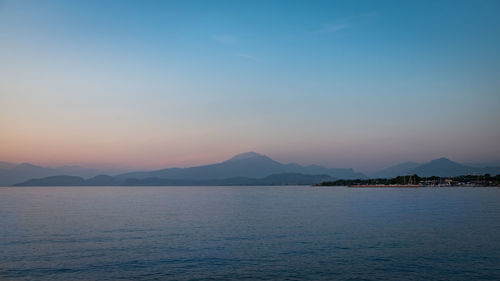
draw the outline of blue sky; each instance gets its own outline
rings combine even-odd
[[[351,167],[366,171],[405,161],[424,161],[443,156],[462,162],[500,161],[500,1],[0,1],[0,160],[16,162],[26,161],[45,164],[110,162],[140,168],[196,165],[225,159],[238,152],[257,151],[284,162],[314,163],[334,167]]]

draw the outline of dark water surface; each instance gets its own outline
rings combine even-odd
[[[0,189],[0,280],[236,280],[247,279],[280,280],[500,280],[500,188],[354,189],[339,187],[12,187]]]

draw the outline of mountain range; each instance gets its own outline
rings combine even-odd
[[[95,176],[103,173],[104,171],[93,169],[85,168],[78,166],[65,166],[53,168],[51,167],[44,167],[26,163],[17,164],[6,162],[0,162],[0,186],[8,186],[34,178],[39,178],[58,175],[70,175],[84,177],[86,178]]]
[[[316,165],[304,166],[295,163],[283,164],[272,159],[267,156],[253,152],[248,152],[237,155],[226,161],[208,165],[186,168],[173,168],[151,171],[124,173],[116,177],[123,179],[133,178],[137,179],[154,178],[183,179],[199,180],[214,179],[222,179],[238,177],[261,178],[274,174],[294,173],[310,175],[328,175],[335,178],[344,178],[348,179],[363,178],[367,178],[364,174],[355,172],[351,169],[337,168],[328,168]]]
[[[221,179],[204,179],[200,180],[190,179],[149,178],[140,179],[132,178],[126,179],[103,175],[98,176],[85,180],[84,178],[75,176],[52,176],[39,179],[32,179],[15,185],[18,186],[203,186],[245,186],[268,185],[310,185],[320,183],[326,181],[331,181],[335,179],[327,175],[307,175],[295,173],[286,173],[282,174],[275,174],[262,178],[237,177]]]
[[[54,175],[45,178],[31,179],[15,185],[117,185],[193,185],[272,185],[313,184],[328,180],[340,178],[352,179],[359,178],[366,178],[365,174],[357,173],[351,169],[337,168],[328,168],[316,165],[304,166],[295,163],[283,164],[264,155],[253,152],[247,152],[235,156],[228,160],[218,163],[207,165],[185,168],[171,168],[159,170],[130,172],[113,176],[101,175],[85,180],[82,176]]]
[[[42,167],[26,163],[16,165],[8,162],[0,162],[0,185],[106,185],[262,185],[291,184],[314,184],[323,180],[342,179],[388,178],[401,175],[416,174],[420,176],[454,176],[472,174],[500,174],[500,167],[489,167],[482,165],[471,166],[454,162],[446,158],[439,158],[423,164],[412,162],[406,162],[378,171],[367,176],[352,169],[338,168],[328,168],[316,165],[304,166],[294,163],[284,164],[276,161],[264,155],[253,152],[247,152],[235,156],[228,160],[214,164],[184,168],[171,168],[158,170],[129,172],[114,176],[106,175],[98,175],[100,171],[73,166],[54,168]]]
[[[457,163],[443,157],[441,158],[435,159],[429,162],[420,164],[413,162],[407,162],[392,166],[377,172],[370,174],[370,178],[390,178],[402,175],[407,175],[416,174],[422,177],[427,177],[434,176],[445,177],[465,175],[476,174],[480,175],[487,174],[495,175],[500,174],[500,167],[482,166],[484,165],[477,164],[473,166]]]

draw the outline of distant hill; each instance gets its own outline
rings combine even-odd
[[[420,165],[419,163],[413,162],[406,162],[404,163],[398,164],[376,172],[371,174],[370,175],[371,178],[390,178],[395,177],[401,175],[406,175],[411,174],[412,170]]]
[[[411,171],[415,174],[417,174],[420,176],[454,176],[472,174],[476,172],[476,168],[466,166],[452,161],[446,158],[439,158],[418,166]]]
[[[142,171],[120,174],[116,176],[100,175],[98,170],[87,169],[76,166],[67,166],[57,169],[38,166],[26,163],[18,165],[6,162],[0,162],[0,185],[13,185],[17,183],[21,185],[80,185],[101,186],[124,185],[264,185],[287,184],[314,184],[319,177],[326,181],[333,179],[367,179],[365,175],[346,168],[328,168],[316,165],[304,166],[295,163],[283,164],[264,155],[253,152],[247,152],[235,156],[228,160],[218,163],[187,168],[172,168],[150,171]],[[370,178],[390,178],[402,175],[417,174],[422,177],[437,176],[443,177],[476,174],[487,174],[495,175],[500,174],[500,167],[472,166],[457,163],[445,158],[439,158],[423,164],[408,162],[396,165],[371,174]]]
[[[223,179],[194,180],[174,179],[149,178],[143,179],[128,179],[121,185],[136,186],[198,186],[202,185],[207,186],[253,186],[276,185],[311,185],[319,183],[333,178],[327,175],[308,175],[293,173],[288,173],[284,174],[275,174],[262,178],[256,178],[238,177]]]
[[[13,184],[33,178],[47,177],[48,176],[58,175],[63,174],[54,169],[43,167],[38,166],[27,163],[18,164],[14,164],[3,162],[2,167],[4,168],[0,168],[0,185],[3,186],[13,185]]]
[[[204,180],[182,179],[149,178],[139,179],[119,179],[115,177],[100,175],[86,180],[81,177],[71,176],[53,176],[37,179],[32,179],[15,185],[18,186],[115,186],[119,185],[126,186],[213,186],[229,186],[233,185],[237,186],[252,185],[311,185],[334,179],[327,175],[308,175],[291,173],[285,174],[275,174],[262,178],[256,178],[236,177],[224,179],[210,179]]]
[[[219,163],[201,166],[186,168],[172,168],[152,171],[134,172],[118,175],[117,177],[123,179],[137,179],[154,178],[177,179],[205,180],[208,179],[224,179],[237,177],[262,178],[274,174],[293,173],[315,175],[321,174],[337,178],[349,179],[362,178],[367,178],[364,174],[355,172],[351,169],[335,168],[328,168],[314,165],[308,166],[303,166],[294,163],[290,164],[283,164],[263,155],[253,152],[246,152],[248,153],[239,154],[226,161]]]
[[[103,173],[103,171],[96,169],[87,168],[76,165],[65,165],[67,166],[62,166],[55,168],[56,170],[60,172],[60,174],[70,175],[79,176],[85,178],[93,177],[95,176]]]
[[[172,168],[153,171],[144,171],[121,174],[115,177],[103,176],[92,179],[95,185],[117,185],[123,182],[127,179],[140,179],[153,178],[175,180],[191,180],[195,181],[204,180],[214,180],[234,178],[249,178],[253,179],[262,178],[275,174],[283,174],[326,175],[335,178],[351,179],[356,178],[367,178],[364,174],[355,172],[351,169],[335,168],[328,168],[316,165],[306,166],[302,166],[298,164],[282,164],[266,156],[253,152],[248,152],[237,155],[226,161],[209,165],[199,166],[188,168]],[[95,169],[89,169],[77,166],[66,166],[55,168],[43,167],[25,163],[19,165],[6,162],[0,162],[0,186],[8,186],[23,182],[23,183],[30,179],[38,179],[52,176],[67,175],[85,178],[93,177],[103,173]]]
[[[79,176],[85,178],[91,177],[104,173],[96,169],[90,169],[78,166],[64,166],[55,168],[38,166],[28,163],[17,164],[6,162],[0,162],[0,186],[8,186],[34,178],[40,178],[59,175],[66,175]]]
[[[399,176],[401,175],[416,174],[422,177],[438,176],[443,177],[477,174],[488,174],[495,175],[500,174],[500,167],[469,166],[452,161],[446,158],[438,158],[426,163],[420,164],[409,162],[393,166],[372,174],[369,176],[373,178],[389,178]]]
[[[60,175],[58,176],[51,176],[42,178],[32,179],[19,183],[15,184],[15,186],[115,186],[123,184],[125,182],[119,180],[112,176],[104,175],[100,175],[87,179],[77,176]]]
[[[21,183],[16,184],[15,186],[84,186],[86,182],[82,177],[74,176],[50,176],[45,178],[37,179],[31,179]]]

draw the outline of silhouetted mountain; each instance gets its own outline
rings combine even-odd
[[[417,174],[420,176],[454,176],[471,174],[475,172],[474,168],[463,165],[452,161],[446,158],[440,158],[431,161],[427,163],[420,165],[412,170],[413,174]]]
[[[295,163],[285,164],[280,163],[266,156],[253,152],[249,152],[237,155],[226,161],[214,164],[187,168],[173,168],[154,171],[135,172],[123,174],[116,176],[101,175],[85,180],[77,174],[70,176],[55,176],[63,174],[56,169],[40,167],[26,163],[17,165],[5,162],[1,162],[0,177],[0,185],[12,185],[16,183],[20,185],[76,185],[99,186],[126,185],[266,185],[289,184],[315,184],[317,178],[319,182],[335,179],[366,179],[365,175],[355,172],[351,169],[329,168],[315,165],[303,166]],[[372,174],[371,177],[384,178],[395,177],[401,175],[416,174],[423,177],[436,176],[444,177],[474,174],[488,174],[495,175],[500,174],[500,167],[473,167],[457,163],[445,158],[439,158],[423,164],[408,162],[393,166]],[[76,173],[79,171],[79,167],[73,166],[66,168]],[[88,168],[85,173],[95,173]]]
[[[312,185],[332,178],[327,175],[308,175],[292,173],[285,174],[276,174],[268,176],[264,178],[256,178],[238,177],[223,179],[196,180],[174,179],[151,178],[141,179],[127,179],[123,185],[136,186],[201,186],[199,185],[208,186],[252,186],[275,185]]]
[[[155,171],[137,172],[122,174],[116,177],[104,176],[96,177],[88,180],[90,185],[120,185],[127,179],[159,178],[172,180],[176,180],[180,179],[184,181],[191,180],[193,181],[235,178],[262,178],[274,174],[293,173],[315,175],[322,174],[337,178],[366,178],[363,174],[357,173],[350,169],[331,169],[313,165],[304,167],[297,164],[283,164],[273,160],[267,156],[252,152],[237,155],[226,161],[219,163],[189,168],[174,168]],[[57,168],[52,168],[42,167],[26,163],[18,165],[6,162],[2,162],[0,172],[0,185],[13,185],[17,183],[23,183],[30,179],[38,179],[52,176],[63,175],[80,176],[78,177],[86,178],[98,175],[100,172],[94,169],[88,169],[77,166],[65,166]]]
[[[85,186],[86,184],[85,180],[83,178],[75,176],[68,176],[64,175],[62,176],[53,176],[37,179],[31,179],[21,183],[15,184],[15,186]]]
[[[255,152],[248,152],[244,153],[238,154],[234,156],[230,159],[226,161],[226,162],[242,160],[253,158],[266,157],[268,157],[263,155],[262,155]]]
[[[489,174],[493,175],[500,174],[500,167],[474,167],[468,166],[454,162],[446,158],[440,158],[431,161],[428,163],[423,164],[413,169],[413,173],[417,174],[420,176],[454,176],[474,174]]]
[[[465,175],[476,174],[480,175],[487,174],[495,175],[500,174],[500,167],[473,167],[454,162],[446,158],[439,158],[423,164],[418,164],[414,167],[410,167],[416,164],[411,162],[410,162],[390,167],[381,171],[375,173],[370,176],[373,178],[389,178],[401,175],[417,174],[422,177],[438,176],[445,177]]]
[[[314,165],[305,167],[297,164],[282,164],[264,155],[253,152],[249,152],[237,155],[226,161],[219,163],[201,166],[186,168],[173,168],[151,171],[125,173],[117,176],[118,178],[125,179],[131,178],[136,179],[155,178],[178,179],[206,180],[207,179],[224,179],[237,177],[262,178],[274,174],[290,173],[311,174],[324,174],[332,177],[349,179],[356,178],[367,178],[363,174],[354,172],[352,169],[342,169],[334,168],[332,169]]]
[[[311,185],[319,183],[324,181],[328,179],[333,179],[328,175],[308,175],[296,173],[286,173],[284,174],[275,174],[271,175],[259,180],[261,185]]]
[[[60,175],[61,173],[55,169],[43,167],[38,166],[27,163],[7,165],[4,165],[5,168],[0,169],[0,185],[5,186],[12,185],[19,182],[34,178],[39,178],[56,175]]]
[[[103,173],[103,171],[96,169],[87,168],[76,165],[65,165],[67,166],[56,167],[55,169],[61,173],[59,174],[62,174],[78,176],[85,178],[93,177],[95,176]]]
[[[85,184],[91,186],[114,186],[119,185],[123,183],[123,180],[121,180],[115,177],[107,175],[100,175],[90,178],[85,181]]]
[[[275,174],[262,178],[258,178],[236,177],[224,179],[208,179],[204,180],[182,179],[149,178],[141,179],[119,179],[115,177],[104,175],[97,176],[86,180],[80,177],[70,176],[54,176],[38,179],[32,179],[15,185],[18,186],[114,186],[118,185],[131,186],[217,186],[229,186],[234,185],[238,186],[245,185],[311,185],[327,181],[331,181],[335,179],[327,175],[308,175],[293,173],[286,174]]]
[[[407,162],[399,164],[398,164],[379,171],[375,172],[371,174],[370,175],[371,178],[391,178],[396,177],[400,175],[406,175],[411,174],[411,170],[415,168],[421,164],[419,164],[415,162]]]
[[[41,178],[59,175],[71,175],[86,178],[102,174],[103,172],[96,169],[90,169],[77,166],[64,166],[56,168],[44,167],[39,166],[27,163],[17,164],[6,162],[0,162],[0,186],[8,186],[31,179]]]
[[[368,177],[362,173],[356,172],[350,168],[328,168],[321,166],[317,165],[301,166],[297,164],[291,163],[293,164],[286,164],[288,172],[293,172],[307,174],[326,174],[336,178],[343,179],[364,179]]]

